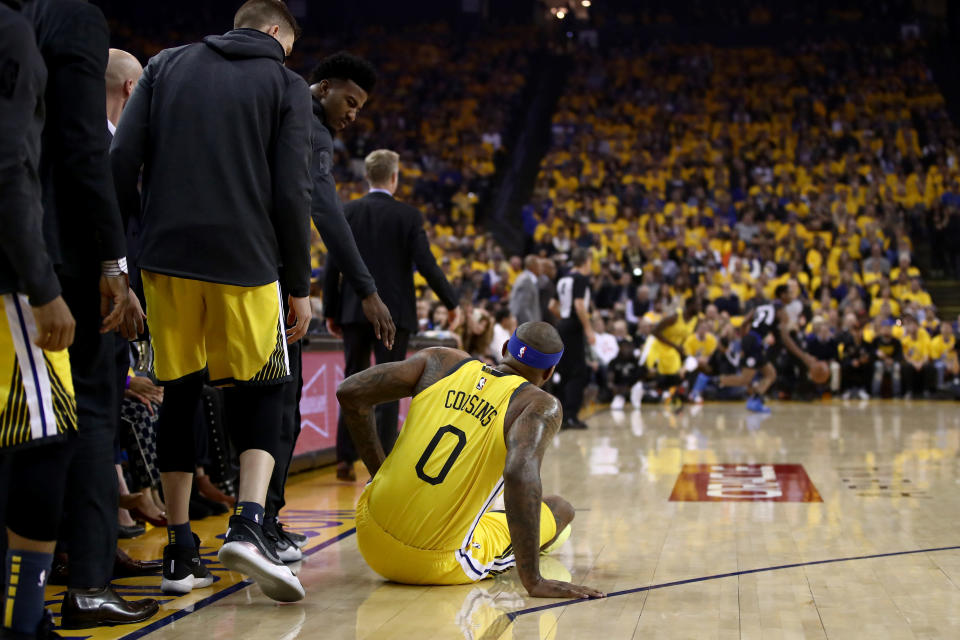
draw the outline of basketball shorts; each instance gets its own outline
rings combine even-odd
[[[31,444],[61,439],[77,428],[77,411],[68,353],[66,349],[55,352],[45,351],[36,346],[37,328],[26,297],[18,294],[2,294],[2,301],[6,322],[0,322],[0,449],[7,450]]]
[[[368,505],[369,491],[365,490],[361,495],[356,510],[357,543],[361,553],[370,567],[386,579],[403,584],[434,585],[469,584],[504,572],[516,565],[505,512],[486,512],[479,520],[466,549],[438,550],[421,549],[398,540],[379,526],[370,514]],[[556,522],[547,504],[541,503],[540,542],[541,547],[556,536]]]
[[[664,376],[671,375],[676,375],[680,373],[683,365],[682,359],[676,350],[662,343],[658,340],[651,338],[652,342],[646,360],[646,367],[652,371],[655,371]]]
[[[161,383],[174,383],[208,372],[211,385],[277,384],[290,380],[289,360],[283,320],[279,283],[248,287],[222,284],[174,277],[143,271],[142,276],[155,357],[154,364],[155,375]]]
[[[769,360],[769,356],[768,351],[761,336],[753,331],[749,331],[743,338],[741,342],[742,356],[741,362],[744,367],[756,370],[764,367]]]

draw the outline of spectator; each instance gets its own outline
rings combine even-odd
[[[871,391],[871,395],[876,398],[881,397],[881,391],[885,376],[889,375],[891,379],[893,397],[899,397],[901,390],[901,369],[903,357],[903,349],[900,341],[892,335],[892,329],[894,322],[889,319],[878,322],[879,326],[876,336],[870,344],[873,362],[873,375]]]
[[[533,255],[527,255],[523,263],[524,269],[517,277],[511,290],[509,303],[510,311],[515,318],[518,325],[541,320],[540,296],[539,295],[540,259]]]
[[[925,397],[929,397],[931,393],[936,387],[936,370],[930,356],[930,337],[926,330],[920,327],[916,317],[908,314],[904,316],[903,325],[903,336],[901,340],[904,361],[902,375],[905,392],[905,398],[910,399],[915,395]]]
[[[492,338],[488,350],[489,357],[495,362],[499,363],[503,358],[503,347],[509,340],[511,336],[518,326],[518,322],[509,309],[502,308],[495,311]]]

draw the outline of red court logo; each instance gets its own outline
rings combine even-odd
[[[822,498],[800,464],[702,464],[698,465],[684,465],[670,497],[670,501],[756,501],[779,502],[822,502]]]

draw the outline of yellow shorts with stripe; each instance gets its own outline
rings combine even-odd
[[[651,337],[652,343],[649,349],[645,362],[646,367],[657,372],[661,375],[675,375],[680,373],[682,368],[683,362],[678,352],[672,348]]]
[[[4,294],[0,297],[6,322],[0,322],[0,448],[5,450],[54,438],[60,438],[77,429],[76,405],[68,352],[64,350],[56,352],[45,351],[36,346],[37,330],[27,297],[17,294]]]
[[[386,579],[403,584],[436,585],[469,584],[504,572],[516,565],[505,512],[488,512],[481,516],[469,544],[464,549],[438,550],[420,549],[402,542],[380,527],[369,512],[369,490],[361,494],[356,511],[357,539],[359,550],[370,567]],[[542,502],[540,518],[540,547],[556,537],[556,523],[552,513],[546,504]]]
[[[180,278],[142,271],[149,326],[153,341],[155,374],[160,382],[175,382],[207,371],[211,385],[252,384],[277,384],[290,379],[289,360],[283,320],[279,283],[247,287]]]

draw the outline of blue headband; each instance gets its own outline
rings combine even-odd
[[[508,344],[508,351],[513,358],[522,363],[537,369],[547,370],[559,363],[563,354],[563,348],[560,352],[549,354],[543,353],[527,345],[517,337],[516,331],[510,338]]]

